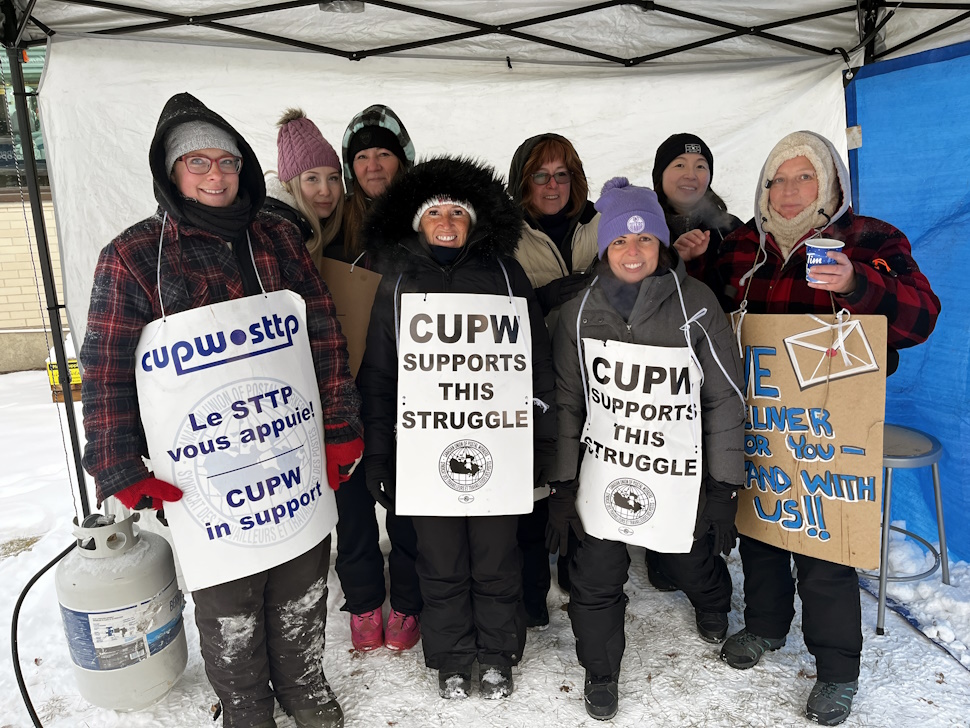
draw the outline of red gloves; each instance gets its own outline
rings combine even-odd
[[[362,458],[364,446],[363,440],[359,437],[348,442],[337,444],[326,443],[325,448],[327,463],[327,477],[329,485],[334,491],[338,490],[340,484],[347,481]]]
[[[132,510],[143,508],[151,508],[158,510],[163,509],[163,502],[174,502],[180,500],[183,494],[179,488],[151,476],[129,486],[114,495],[123,505]]]

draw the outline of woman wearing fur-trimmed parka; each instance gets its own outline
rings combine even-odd
[[[102,250],[95,272],[86,334],[80,357],[85,372],[82,399],[87,442],[83,465],[95,478],[99,503],[112,495],[128,508],[161,508],[164,502],[181,500],[182,490],[155,477],[145,466],[148,449],[140,413],[135,377],[135,351],[144,327],[162,317],[271,291],[291,290],[306,303],[308,336],[323,409],[328,482],[335,491],[363,450],[359,395],[349,372],[345,340],[339,328],[331,298],[294,226],[261,211],[265,190],[261,168],[250,146],[230,124],[187,92],[170,98],[161,113],[148,155],[158,207],[157,213],[125,230]],[[322,670],[327,606],[330,535],[290,561],[242,578],[192,592],[207,677],[221,702],[224,728],[275,728],[275,700],[293,717],[298,728],[340,728],[344,717]]]
[[[586,534],[575,507],[580,489],[594,502],[602,502],[607,483],[579,478],[581,459],[587,448],[585,427],[591,406],[585,383],[592,381],[583,362],[585,348],[579,340],[614,341],[680,351],[701,368],[699,433],[702,446],[701,483],[692,544],[688,553],[658,553],[662,570],[693,604],[698,635],[707,642],[721,642],[727,631],[732,589],[730,575],[720,553],[728,554],[736,541],[737,491],[744,477],[743,446],[744,413],[740,392],[740,367],[730,327],[709,287],[686,275],[685,265],[670,246],[669,232],[655,192],[629,184],[625,177],[607,181],[596,207],[601,213],[598,234],[600,260],[588,289],[562,306],[553,342],[559,409],[557,459],[552,475],[549,515],[549,550],[561,546],[572,530],[580,542],[571,562],[569,611],[579,662],[586,670],[584,695],[587,712],[596,719],[606,720],[616,714],[618,673],[625,647],[623,586],[631,563],[626,542]],[[649,486],[652,473],[633,471]]]
[[[375,200],[362,232],[366,245],[381,257],[383,278],[375,301],[360,376],[368,441],[365,459],[369,489],[382,492],[392,508],[397,480],[395,430],[397,422],[398,360],[395,319],[403,293],[509,294],[527,299],[532,340],[533,396],[549,405],[547,412],[534,408],[535,479],[543,481],[554,454],[555,428],[554,386],[548,339],[541,312],[526,275],[513,258],[522,218],[490,168],[469,160],[442,157],[419,164]],[[413,516],[418,538],[417,569],[424,605],[421,615],[421,632],[426,664],[439,672],[439,694],[446,698],[468,697],[473,663],[479,661],[482,697],[504,697],[512,692],[511,668],[520,661],[525,641],[525,617],[521,601],[521,560],[516,541],[517,516],[443,517]]]

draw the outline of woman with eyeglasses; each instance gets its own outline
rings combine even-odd
[[[571,142],[560,134],[546,133],[529,138],[518,147],[512,159],[508,180],[508,189],[512,199],[523,208],[524,222],[516,256],[532,282],[545,315],[555,309],[584,287],[587,281],[586,270],[597,258],[596,229],[597,214],[592,203],[587,199],[588,187],[582,163]]]
[[[328,482],[335,491],[363,451],[359,395],[349,371],[345,340],[338,326],[332,301],[295,227],[261,210],[265,194],[263,175],[253,149],[231,125],[188,93],[180,93],[165,103],[148,153],[158,211],[124,231],[102,250],[95,273],[85,339],[80,355],[85,371],[82,396],[86,443],[84,465],[96,480],[98,504],[112,495],[128,508],[162,508],[165,501],[180,501],[182,490],[153,476],[144,463],[149,453],[141,421],[153,413],[141,410],[135,382],[136,350],[143,328],[163,317],[272,291],[291,290],[305,301],[308,333],[322,409]],[[293,717],[298,728],[342,727],[343,714],[322,670],[327,607],[330,535],[300,556],[256,574],[192,592],[207,677],[222,704],[223,727],[230,728],[274,728],[275,700]]]
[[[851,208],[849,174],[833,143],[816,133],[801,130],[785,136],[771,150],[762,169],[755,203],[756,217],[730,235],[720,247],[720,272],[732,288],[734,308],[744,304],[749,314],[802,314],[829,313],[843,309],[853,314],[880,314],[887,317],[887,374],[896,370],[899,350],[922,343],[934,329],[941,304],[913,257],[910,243],[903,233],[885,221],[855,214]],[[739,548],[744,576],[744,628],[725,640],[720,658],[737,670],[754,667],[766,653],[785,646],[793,618],[796,584],[802,607],[802,624],[806,648],[815,658],[817,679],[805,706],[806,718],[823,725],[838,725],[848,718],[859,681],[862,645],[861,608],[857,573],[853,567],[795,553],[741,534]],[[807,267],[806,240],[817,235],[845,242],[842,252],[828,251],[833,264]],[[807,269],[818,282],[806,281]]]
[[[550,331],[554,330],[559,307],[583,289],[589,280],[586,270],[597,260],[597,224],[599,216],[587,197],[588,187],[582,163],[572,143],[560,134],[544,133],[525,140],[513,155],[508,180],[508,190],[513,200],[523,209],[523,221],[516,257],[530,279]],[[545,546],[545,535],[548,518],[548,488],[537,488],[533,513],[520,516],[518,539],[523,556],[524,598],[528,628],[545,629],[550,622],[546,599],[551,583],[548,552]],[[557,565],[557,580],[561,588],[569,591],[568,554],[560,553]]]

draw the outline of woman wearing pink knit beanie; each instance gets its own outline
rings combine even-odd
[[[394,514],[393,509],[386,514],[386,529],[392,550],[387,557],[389,580],[385,579],[385,558],[381,548],[375,500],[366,487],[366,464],[360,463],[345,486],[336,492],[338,514],[335,570],[341,582],[345,599],[342,610],[350,613],[351,643],[360,653],[385,647],[394,651],[410,650],[420,639],[419,620],[422,604],[415,566],[417,538],[410,517]],[[278,178],[267,174],[267,209],[299,225],[317,270],[322,270],[324,259],[335,259],[371,270],[375,260],[345,232],[355,228],[350,202],[346,206],[340,158],[312,121],[299,109],[286,110],[278,123]],[[356,118],[349,133],[350,149],[360,151],[360,145],[382,143],[395,147],[390,130],[375,135],[371,126],[378,127],[367,114],[385,107],[371,107]],[[409,157],[401,165],[401,175],[413,160],[413,148],[408,143]],[[390,607],[385,626],[383,606],[390,591]],[[393,128],[400,132],[403,128],[394,116]],[[366,128],[365,140],[353,135]],[[383,124],[391,124],[390,117],[380,117]]]
[[[270,171],[266,175],[267,196],[266,209],[300,226],[312,259],[319,270],[323,256],[342,258],[337,250],[326,250],[334,240],[342,241],[341,229],[343,217],[344,193],[341,164],[338,155],[313,122],[299,109],[288,109],[278,121],[278,176]]]

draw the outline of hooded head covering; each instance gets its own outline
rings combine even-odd
[[[555,140],[560,142],[569,149],[574,149],[572,143],[566,138],[561,135],[549,132],[537,135],[526,139],[516,150],[511,161],[508,182],[508,193],[516,204],[522,205],[522,179],[527,162],[534,149],[539,143],[549,140]],[[575,160],[578,166],[578,170],[569,170],[574,174],[574,178],[578,176],[582,181],[586,179],[585,172],[581,161],[576,153]]]
[[[185,218],[187,205],[200,204],[182,197],[171,177],[171,166],[167,165],[168,140],[170,132],[187,123],[204,122],[227,134],[229,139],[233,140],[243,163],[239,176],[239,192],[237,204],[246,208],[243,222],[247,224],[258,215],[265,198],[265,185],[261,168],[255,153],[243,137],[226,121],[189,93],[179,93],[169,99],[161,112],[149,151],[149,162],[153,178],[155,195],[160,207],[177,221]],[[219,214],[232,212],[224,209]]]
[[[502,181],[491,167],[468,158],[439,157],[423,161],[401,178],[393,182],[381,196],[376,198],[365,220],[362,233],[367,248],[385,252],[402,250],[397,243],[415,236],[413,225],[414,216],[425,203],[433,199],[446,199],[462,201],[453,204],[466,205],[471,217],[472,210],[477,221],[464,248],[473,248],[486,257],[511,256],[516,249],[521,229],[521,209],[508,198]]]
[[[797,242],[813,229],[821,229],[827,226],[841,214],[844,197],[840,171],[841,161],[837,164],[834,150],[824,138],[811,132],[799,131],[788,135],[778,142],[769,154],[761,174],[757,213],[763,230],[771,233],[786,259]],[[785,162],[798,157],[805,157],[815,169],[818,182],[818,197],[794,218],[787,219],[771,208],[767,191],[780,166]]]
[[[335,151],[316,126],[300,109],[288,109],[278,123],[279,129],[277,141],[278,155],[278,172],[280,179],[288,182],[308,170],[319,167],[330,167],[341,171],[341,163]]]
[[[601,215],[597,233],[599,256],[602,259],[611,242],[621,236],[631,233],[648,233],[658,238],[664,246],[669,247],[669,232],[663,212],[658,202],[656,193],[648,188],[631,185],[626,177],[615,177],[604,184],[600,197],[594,205]]]
[[[388,149],[398,157],[405,172],[414,165],[415,153],[413,144],[405,127],[395,112],[385,105],[375,104],[362,111],[353,118],[345,131],[342,143],[343,169],[345,184],[348,195],[353,194],[354,186],[353,158],[361,150],[377,147]]]

